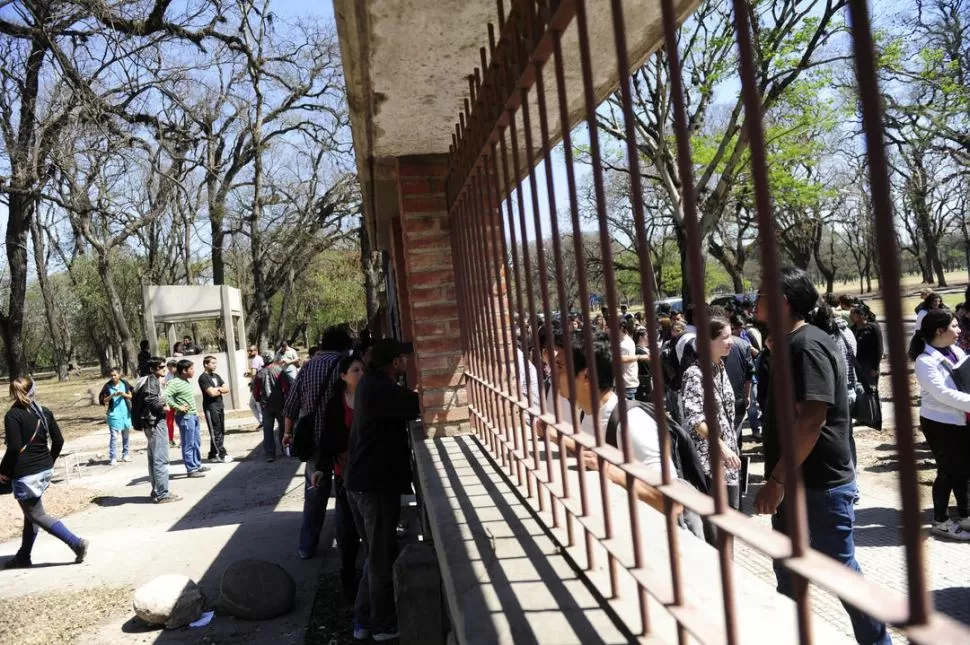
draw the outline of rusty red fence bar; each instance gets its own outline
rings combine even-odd
[[[789,434],[782,433],[789,537],[755,523],[728,506],[724,467],[717,441],[710,441],[711,498],[678,481],[667,464],[672,450],[662,414],[658,419],[662,463],[659,475],[635,461],[628,431],[627,402],[621,395],[616,404],[623,435],[619,448],[607,445],[594,360],[588,363],[592,434],[583,433],[575,405],[562,415],[556,389],[564,379],[570,402],[580,395],[570,344],[565,266],[576,263],[581,314],[589,322],[591,305],[581,222],[565,70],[567,54],[579,60],[598,236],[608,309],[618,311],[612,240],[607,219],[586,0],[513,0],[506,16],[503,0],[497,0],[498,31],[487,25],[488,47],[480,49],[481,65],[469,75],[469,96],[453,136],[447,189],[472,426],[498,462],[554,528],[564,526],[571,547],[577,530],[582,531],[586,557],[581,566],[592,572],[598,553],[606,554],[610,598],[620,596],[623,574],[636,583],[640,623],[629,627],[645,637],[652,633],[648,594],[660,601],[677,623],[679,642],[740,643],[732,560],[734,539],[741,539],[788,570],[794,578],[799,641],[813,643],[809,584],[822,588],[876,618],[900,627],[914,643],[970,642],[970,630],[932,612],[927,592],[920,532],[920,516],[906,370],[892,369],[908,580],[908,599],[882,588],[809,548],[803,485]],[[894,366],[906,364],[893,221],[871,30],[865,0],[848,0],[889,331],[890,360]],[[747,2],[733,0],[745,119],[740,135],[749,140],[770,331],[775,339],[785,339],[778,244],[774,232],[760,100],[756,87]],[[664,408],[654,289],[631,93],[630,65],[622,0],[610,0],[616,67],[625,132],[632,215],[648,332],[655,407]],[[702,253],[673,0],[661,0],[663,36],[670,80],[679,175],[694,302],[704,302]],[[688,507],[717,527],[724,625],[717,628],[685,597],[675,505]],[[644,557],[644,548],[655,536],[640,534],[640,503],[633,482],[642,482],[664,496],[669,578]],[[613,467],[625,475],[629,536],[618,534],[610,503],[612,484],[606,473]],[[717,418],[710,339],[700,332],[698,341],[706,417]],[[545,80],[551,62],[566,186],[556,185],[557,143],[551,138]],[[609,318],[614,383],[622,380],[618,322],[613,314]],[[556,194],[567,196],[572,248],[563,250]],[[552,341],[556,314],[563,321],[565,379],[561,378]],[[789,353],[786,341],[774,343],[773,371],[788,375]],[[587,452],[598,463],[599,496],[589,491],[585,475]],[[791,378],[774,378],[776,400],[793,401]],[[574,25],[579,36],[575,51],[563,51],[563,33]],[[778,406],[779,428],[792,428],[793,411],[787,406]],[[588,323],[578,339],[591,357],[595,340]],[[707,329],[708,311],[698,306],[694,317],[698,329]],[[544,350],[550,359],[551,393],[544,389]],[[575,456],[578,474],[573,487],[568,463]],[[551,261],[544,246],[546,230],[552,235]],[[539,184],[536,167],[542,162],[545,186]],[[535,137],[532,107],[538,116],[538,142]],[[550,266],[556,289],[550,289]]]

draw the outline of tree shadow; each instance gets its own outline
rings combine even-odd
[[[970,622],[970,591],[970,587],[948,587],[948,588],[933,590],[932,595],[933,601],[936,609],[942,613],[956,620],[966,623]]]
[[[130,504],[150,504],[154,503],[149,496],[140,496],[120,497],[107,495],[103,495],[92,498],[92,503],[102,507],[115,507]]]

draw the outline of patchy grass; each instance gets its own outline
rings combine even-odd
[[[71,643],[85,630],[125,611],[130,610],[131,589],[97,587],[69,593],[48,593],[9,598],[5,598],[0,604],[0,643],[23,645],[46,645]]]
[[[97,403],[97,396],[107,379],[99,376],[93,376],[86,378],[76,378],[63,382],[58,382],[55,377],[37,379],[37,401],[52,410],[67,441],[87,434],[105,425],[105,408]],[[94,374],[92,370],[87,371]]]
[[[306,630],[305,645],[352,645],[354,642],[352,630],[353,615],[352,608],[344,598],[339,572],[324,572],[320,577],[309,622]]]
[[[62,518],[88,506],[96,495],[96,491],[77,486],[73,480],[71,484],[52,484],[43,497],[44,508],[47,512],[55,517]],[[23,521],[23,516],[19,506],[11,494],[0,497],[0,541],[4,541],[21,536]],[[0,638],[0,643],[10,642]]]

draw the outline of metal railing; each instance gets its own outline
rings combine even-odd
[[[575,23],[584,98],[585,121],[607,308],[619,311],[607,213],[585,1],[515,1],[507,16],[499,0],[497,28],[488,24],[488,43],[469,81],[469,95],[453,136],[447,187],[472,424],[496,459],[540,510],[550,513],[553,527],[564,527],[573,546],[579,530],[590,568],[597,552],[606,552],[612,594],[620,594],[620,576],[629,575],[637,582],[642,634],[650,633],[649,593],[661,600],[676,620],[682,644],[689,633],[702,642],[739,643],[732,555],[736,537],[779,563],[793,575],[800,643],[812,643],[809,584],[815,584],[875,618],[900,628],[915,643],[970,642],[970,630],[933,612],[926,586],[907,369],[890,369],[894,403],[908,588],[907,598],[872,583],[809,547],[802,475],[786,477],[788,538],[729,508],[720,449],[716,441],[709,442],[713,489],[711,498],[679,482],[669,466],[671,447],[662,414],[658,420],[663,459],[660,477],[635,461],[628,432],[618,449],[608,445],[594,408],[595,435],[580,433],[576,410],[564,420],[557,405],[548,410],[541,383],[540,328],[551,338],[553,313],[567,310],[563,269],[574,262],[583,319],[590,321],[590,304],[564,68],[563,32]],[[848,10],[866,145],[891,365],[906,366],[899,270],[871,29],[866,0],[850,0]],[[645,224],[623,2],[610,1],[634,223],[653,383],[663,383],[655,310],[654,276]],[[698,626],[685,597],[675,505],[685,505],[717,526],[724,619],[723,634]],[[662,0],[663,38],[669,69],[678,160],[694,302],[704,302],[702,250],[677,40],[674,0]],[[648,573],[638,515],[643,509],[632,484],[626,487],[630,536],[616,535],[604,462],[660,491],[664,498],[670,589],[659,590]],[[760,231],[773,231],[761,105],[755,82],[750,26],[744,0],[734,0],[736,40]],[[774,235],[761,235],[762,285],[770,313],[771,337],[785,340],[778,245]],[[707,418],[717,418],[710,344],[705,333],[697,335]],[[590,451],[599,459],[599,496],[588,489],[584,453]],[[549,131],[559,128],[566,182],[555,174],[549,157],[556,144]],[[772,373],[789,374],[789,353],[786,341],[774,345]],[[798,473],[790,433],[780,436],[786,473]],[[570,231],[562,231],[556,216],[559,190],[568,196]],[[791,378],[774,378],[776,400],[793,401]],[[570,400],[577,400],[571,351],[564,354]],[[617,316],[609,315],[612,356],[620,357]],[[793,410],[785,405],[778,407],[778,428],[792,428]],[[529,357],[538,370],[523,369],[517,342],[534,349]],[[554,439],[532,432],[535,419],[559,431]],[[547,90],[558,105],[558,123],[549,124]],[[567,441],[575,444],[577,477],[570,476]],[[700,330],[708,328],[708,311],[698,306],[694,322]],[[594,339],[588,323],[583,330],[586,353],[592,356]],[[652,393],[655,409],[664,409],[663,388],[656,386]],[[620,426],[627,427],[627,401],[619,395]],[[614,382],[622,382],[622,362],[614,360]],[[597,406],[596,376],[590,375],[592,402]],[[543,160],[544,182],[541,192],[537,168]],[[554,361],[549,367],[553,384],[559,382]],[[552,239],[551,259],[543,242]],[[533,141],[537,113],[539,141]]]

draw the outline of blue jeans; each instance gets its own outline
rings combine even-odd
[[[758,401],[758,383],[753,381],[751,389],[751,397],[749,406],[747,412],[749,423],[753,434],[761,434],[761,416]]]
[[[625,395],[627,400],[635,400],[635,398],[638,388],[625,388]]]
[[[168,452],[169,448],[166,423],[164,417],[158,420],[154,426],[144,431],[148,441],[147,454],[149,479],[152,497],[159,500],[169,497],[169,472],[168,465],[169,461]]]
[[[810,547],[838,561],[853,570],[862,573],[856,558],[853,533],[855,517],[854,501],[858,493],[856,483],[852,482],[826,490],[805,490]],[[843,603],[850,619],[857,642],[863,645],[887,645],[892,643],[885,624],[876,621],[853,607]],[[780,593],[793,598],[793,586],[790,574],[776,563],[774,567],[777,581],[777,589]],[[786,532],[785,506],[784,502],[772,518],[772,528],[781,532]]]
[[[116,435],[120,434],[122,438],[122,457],[129,457],[129,430],[126,429],[118,431],[109,428],[109,461],[116,461],[117,457],[116,440]]]
[[[313,556],[317,549],[321,531],[323,527],[332,485],[332,472],[325,472],[318,488],[313,488],[311,484],[311,476],[314,470],[314,464],[309,460],[305,465],[305,498],[299,544],[299,551],[307,556]]]
[[[180,415],[176,417],[179,430],[182,455],[184,464],[188,473],[198,470],[201,466],[201,441],[199,417],[196,415]]]

